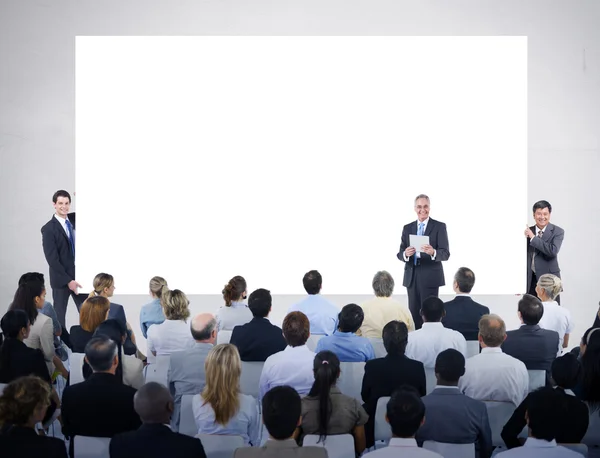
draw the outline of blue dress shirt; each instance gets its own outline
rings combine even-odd
[[[299,303],[293,305],[289,308],[288,313],[296,311],[300,311],[308,317],[310,324],[310,334],[332,335],[337,327],[338,314],[341,311],[332,303],[319,294],[309,295]]]
[[[150,326],[154,324],[160,324],[165,321],[165,317],[162,308],[161,304],[160,299],[156,298],[151,302],[143,306],[140,313],[140,327],[144,338],[147,338],[147,331]]]
[[[334,331],[333,335],[323,337],[318,341],[315,353],[326,350],[332,351],[339,358],[340,362],[365,362],[375,358],[374,350],[371,343],[368,339],[349,332]]]

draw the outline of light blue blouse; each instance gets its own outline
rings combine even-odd
[[[154,324],[160,324],[165,321],[165,317],[162,308],[161,304],[160,299],[156,298],[151,302],[143,306],[140,312],[140,327],[144,338],[147,338],[147,332],[149,327]]]

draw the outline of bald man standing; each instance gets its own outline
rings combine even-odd
[[[171,425],[174,431],[179,431],[179,421],[182,395],[194,395],[200,393],[206,383],[204,363],[209,352],[215,343],[217,334],[215,317],[207,312],[195,316],[191,323],[191,334],[195,341],[193,349],[172,353],[170,357],[170,365],[168,375],[168,384],[170,392],[174,399],[174,412],[171,421]]]
[[[199,439],[173,432],[169,426],[169,422],[173,411],[173,399],[167,388],[157,382],[149,382],[141,387],[134,396],[134,408],[143,423],[138,430],[116,435],[111,441],[109,450],[111,458],[163,458],[169,456],[175,456],[179,458],[206,458],[205,452]]]

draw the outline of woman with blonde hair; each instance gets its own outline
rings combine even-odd
[[[164,322],[165,318],[161,305],[162,287],[167,286],[167,281],[163,278],[159,276],[154,276],[149,283],[149,291],[153,300],[149,303],[143,306],[140,313],[140,327],[144,338],[147,338],[147,332],[149,327],[155,324],[160,324]]]
[[[219,344],[211,349],[205,361],[206,384],[200,395],[194,396],[192,406],[195,419],[199,434],[235,435],[243,437],[245,445],[258,446],[260,429],[257,402],[252,396],[240,393],[241,360],[237,348],[231,344]]]
[[[72,326],[69,331],[73,353],[84,353],[86,345],[92,338],[98,326],[108,318],[110,307],[110,301],[106,298],[102,296],[94,296],[85,300],[80,309],[79,316],[80,325]]]
[[[542,302],[544,309],[542,317],[539,322],[539,326],[544,329],[555,330],[559,335],[559,346],[558,353],[560,354],[563,348],[568,348],[569,336],[573,328],[573,324],[570,312],[565,308],[557,303],[555,299],[562,291],[562,281],[558,276],[551,274],[543,274],[538,280],[536,288],[536,293],[538,297]]]
[[[247,285],[245,279],[241,276],[234,276],[224,287],[222,293],[225,304],[218,309],[215,315],[217,323],[217,332],[220,330],[227,330],[231,331],[236,326],[245,324],[252,320],[253,316],[251,311],[243,301],[246,297],[247,293]]]

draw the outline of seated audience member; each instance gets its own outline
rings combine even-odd
[[[300,311],[308,317],[310,324],[310,333],[317,335],[330,335],[334,333],[339,312],[339,308],[325,298],[320,294],[322,287],[322,276],[317,270],[311,270],[304,275],[303,280],[303,285],[307,293],[307,297],[298,303],[293,305],[289,308],[288,313],[296,311]]]
[[[465,267],[459,268],[454,277],[453,288],[456,294],[454,299],[445,303],[445,315],[442,320],[444,327],[458,331],[469,341],[475,341],[478,337],[478,324],[481,317],[486,314],[490,313],[489,308],[476,302],[471,298],[470,293],[475,283],[475,275],[472,270]]]
[[[506,338],[506,329],[504,321],[497,315],[491,314],[482,316],[479,325],[479,341],[482,349],[480,354],[467,359],[465,374],[460,380],[459,387],[462,392],[471,398],[486,401],[512,402],[517,407],[527,395],[529,390],[529,376],[524,363],[504,353],[500,347]]]
[[[356,334],[362,324],[364,318],[364,314],[362,308],[355,304],[349,304],[344,306],[338,317],[338,329],[331,335],[322,337],[317,343],[316,352],[328,350],[333,352],[337,355],[341,362],[364,362],[375,358],[374,350],[370,341],[366,338]]]
[[[575,356],[569,353],[554,360],[551,368],[553,380],[556,384],[555,390],[561,396],[556,398],[557,403],[554,407],[561,412],[556,433],[556,442],[561,443],[580,443],[587,431],[589,422],[589,414],[588,407],[581,401],[576,398],[571,390],[577,385],[580,376],[581,367]],[[504,427],[501,434],[504,441],[508,448],[513,448],[522,445],[518,437],[527,423],[526,418],[527,406],[531,398],[531,392],[518,407]]]
[[[119,434],[113,437],[110,443],[110,458],[161,458],[172,456],[179,458],[207,458],[202,445],[198,439],[171,431],[169,424],[171,415],[173,411],[173,400],[167,388],[157,382],[150,382],[142,386],[134,395],[134,407],[143,424],[137,430]]]
[[[596,313],[593,326],[592,327],[592,328],[596,328],[600,327],[600,306],[598,310]]]
[[[108,299],[100,296],[86,299],[81,306],[79,314],[79,319],[80,325],[72,326],[70,330],[70,337],[73,353],[84,353],[86,345],[93,337],[95,331],[99,325],[107,319],[110,307],[110,303]]]
[[[402,388],[394,392],[387,404],[386,420],[390,425],[392,432],[392,437],[388,446],[374,451],[365,455],[369,457],[378,458],[444,458],[439,454],[425,449],[419,448],[415,436],[423,425],[427,424],[425,414],[426,409],[424,404],[418,393],[413,388]]]
[[[438,354],[443,351],[449,348],[454,348],[466,356],[466,341],[462,334],[454,330],[445,328],[441,321],[445,313],[443,301],[436,297],[429,297],[423,301],[420,313],[423,320],[422,328],[413,332],[409,333],[406,351],[406,357],[422,362],[425,368],[433,368]]]
[[[175,431],[179,430],[181,399],[183,395],[195,395],[202,391],[206,383],[205,362],[209,353],[216,341],[216,321],[214,315],[204,313],[195,316],[191,322],[191,334],[196,344],[190,349],[171,353],[168,375],[168,386],[171,394],[174,398],[174,411],[171,420],[171,425]]]
[[[315,353],[308,349],[306,343],[310,335],[310,325],[307,317],[301,312],[291,312],[284,319],[282,326],[283,334],[288,346],[282,351],[269,356],[264,364],[259,383],[261,399],[267,391],[276,386],[288,385],[295,389],[302,396],[308,394],[314,382],[312,371]]]
[[[301,399],[296,390],[288,386],[278,386],[269,390],[262,399],[263,422],[269,434],[267,442],[261,447],[249,447],[239,448],[235,451],[234,458],[251,458],[255,457],[276,458],[327,458],[328,454],[324,448],[312,446],[299,447],[296,441],[299,427],[301,423]]]
[[[253,315],[253,319],[249,322],[243,325],[234,327],[231,337],[230,343],[237,347],[242,361],[265,361],[270,356],[285,349],[286,345],[281,328],[272,324],[267,318],[271,310],[272,300],[270,292],[265,289],[258,289],[251,293],[248,300],[249,308]]]
[[[352,434],[354,438],[355,451],[358,457],[365,449],[366,443],[364,426],[368,419],[368,415],[357,400],[349,396],[342,394],[335,385],[340,375],[340,362],[337,356],[331,351],[322,351],[315,356],[313,368],[314,378],[314,383],[308,395],[302,399],[302,421],[301,426],[303,435],[314,434],[320,436],[319,441],[325,440],[328,435]]]
[[[248,307],[243,301],[246,299],[247,291],[247,285],[245,279],[241,276],[234,276],[224,287],[222,293],[225,304],[218,309],[215,315],[217,326],[217,333],[221,330],[232,331],[235,326],[240,326],[251,321],[253,317],[252,313]]]
[[[47,409],[50,404],[51,392],[49,384],[36,376],[27,376],[16,379],[6,386],[0,396],[0,455],[4,458],[67,458],[67,453],[64,441],[60,439],[37,434],[35,427],[37,423],[42,422],[47,415]]]
[[[412,386],[423,397],[426,393],[426,381],[423,363],[405,357],[405,351],[408,339],[408,329],[406,323],[399,321],[391,321],[383,327],[383,343],[387,353],[385,357],[371,360],[366,363],[362,385],[361,396],[365,404],[363,406],[370,418],[365,426],[367,447],[371,447],[374,443],[374,424],[377,402],[380,397],[390,396],[395,390],[404,385]]]
[[[539,277],[537,284],[536,292],[543,304],[544,310],[543,315],[539,322],[540,328],[553,330],[559,333],[559,343],[560,349],[568,347],[569,340],[569,336],[573,328],[573,322],[569,310],[559,304],[555,299],[562,291],[562,283],[560,278],[552,274],[545,274]]]
[[[213,347],[210,351],[205,362],[206,383],[201,393],[193,398],[192,406],[198,434],[235,435],[243,437],[245,446],[259,446],[260,430],[257,402],[253,397],[240,392],[241,361],[237,348],[231,344],[221,344]]]
[[[445,443],[467,444],[475,443],[478,458],[488,458],[493,450],[490,426],[486,407],[483,402],[473,399],[461,393],[458,388],[459,379],[465,372],[465,357],[455,349],[449,349],[440,353],[436,360],[435,370],[437,382],[435,389],[428,395],[422,398],[426,411],[427,422],[418,432],[416,438],[419,444],[429,440]]]
[[[380,271],[375,274],[372,283],[375,296],[376,297],[360,305],[364,313],[364,319],[360,329],[362,337],[381,339],[383,328],[388,323],[395,320],[405,323],[409,331],[413,331],[415,328],[412,316],[407,307],[392,298],[393,291],[395,285],[393,277],[386,271]]]
[[[584,349],[581,356],[582,377],[581,382],[575,391],[582,400],[587,402],[591,409],[596,410],[600,407],[600,329],[596,328],[588,333],[587,344]]]
[[[162,307],[161,302],[162,288],[168,286],[167,282],[163,277],[155,276],[149,281],[149,291],[152,298],[151,302],[143,306],[140,312],[140,327],[144,338],[147,338],[147,332],[149,327],[155,324],[160,324],[164,322],[165,318]]]
[[[191,349],[195,344],[191,334],[189,325],[187,321],[190,316],[189,305],[189,300],[183,292],[177,289],[173,290],[169,290],[165,285],[161,292],[161,304],[166,318],[163,323],[154,325],[149,328],[147,334],[147,344],[148,352],[155,356],[170,355],[175,352]]]
[[[499,458],[582,458],[581,454],[558,445],[556,440],[559,426],[563,421],[560,417],[564,410],[558,407],[562,401],[563,397],[560,393],[550,387],[544,387],[531,394],[527,406],[526,417],[529,432],[529,436],[523,446],[511,449],[495,455]]]

